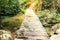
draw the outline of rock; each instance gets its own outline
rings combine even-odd
[[[60,34],[60,29],[57,29],[56,32],[58,34]]]
[[[51,35],[50,40],[60,40],[60,28],[58,27],[58,25],[56,25],[53,27],[53,30],[55,30],[55,32],[56,34]],[[59,28],[59,29],[58,28]]]
[[[0,31],[0,40],[13,40],[13,38],[10,32],[9,31],[1,30]]]
[[[21,26],[19,30],[17,30],[16,34],[17,32],[17,37],[23,37],[33,39],[39,39],[44,40],[48,40],[48,34],[47,34],[45,29],[42,25],[38,17],[37,17],[32,9],[27,9],[25,14],[25,18],[24,21],[23,21]]]
[[[52,35],[50,38],[50,40],[60,40],[60,34],[56,35]]]
[[[53,33],[59,33],[60,29],[60,23],[57,23],[59,24],[55,24],[53,27],[52,25],[52,29]]]

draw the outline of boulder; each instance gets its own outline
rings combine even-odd
[[[57,29],[55,33],[57,33],[52,35],[51,34],[50,40],[60,40],[60,29]]]
[[[60,34],[60,29],[57,29],[56,32],[58,34]]]
[[[52,25],[52,29],[53,33],[59,33],[60,29],[60,23],[55,24],[53,27]]]
[[[56,35],[52,35],[50,38],[50,40],[60,40],[60,34]]]
[[[13,40],[13,38],[10,32],[9,31],[1,30],[0,31],[0,40]]]

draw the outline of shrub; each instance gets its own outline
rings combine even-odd
[[[18,13],[19,11],[19,6],[17,5],[18,1],[19,0],[0,0],[0,15],[9,15],[7,16],[12,15],[14,15]]]

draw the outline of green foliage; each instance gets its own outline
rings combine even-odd
[[[2,23],[1,21],[2,27],[3,29],[7,29],[11,31],[14,31],[18,29],[19,27],[20,29],[21,21],[22,20],[12,18],[10,17],[5,17],[2,21]]]
[[[55,26],[59,28],[60,28],[60,14],[59,12],[58,14],[56,9],[49,9],[51,10],[46,9],[42,11],[38,14],[37,15],[39,18],[42,24],[46,29],[46,31],[50,37],[52,32],[53,32],[51,28],[51,27]],[[56,24],[57,24],[57,25],[56,26]]]
[[[60,13],[57,13],[57,16],[56,18],[59,22],[60,20]]]
[[[19,0],[20,8],[20,13],[24,13],[27,7],[28,6],[24,4],[26,4],[30,1],[28,0]]]
[[[14,19],[13,17],[12,19],[12,15],[14,17],[13,15],[15,15],[19,12],[20,13],[24,13],[27,7],[24,5],[26,4],[28,0],[0,0],[0,16],[1,14],[0,19],[1,23],[0,26],[0,30],[2,28],[3,29],[7,29],[12,31],[12,29],[15,30],[18,28],[19,28],[19,27],[21,24],[22,20],[19,20],[22,18],[17,19],[19,18]],[[5,16],[2,16],[3,15]],[[21,16],[21,15],[20,14],[20,16]]]
[[[18,12],[23,13],[25,12],[26,8],[27,8],[25,4],[29,1],[27,0],[0,0],[0,15],[8,15],[6,16],[12,15],[16,15]]]
[[[56,6],[60,7],[60,0],[56,0]]]
[[[44,0],[42,5],[43,5],[44,8],[49,8],[52,4],[52,0]]]
[[[58,12],[57,17],[60,18],[60,13],[59,14]]]
[[[18,4],[18,0],[0,0],[0,15],[14,15],[19,12],[19,6],[16,4]]]
[[[30,0],[19,0],[20,4],[22,4],[29,1]]]
[[[48,9],[42,11],[38,14],[37,15],[40,19],[40,20],[42,23],[44,27],[51,27],[55,24],[60,22],[60,20],[58,21],[59,18],[57,17],[59,14],[57,16],[56,9],[46,10]]]

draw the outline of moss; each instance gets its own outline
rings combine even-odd
[[[1,21],[2,27],[3,29],[7,29],[11,31],[14,31],[20,28],[20,26],[24,18],[24,16],[23,18],[24,14],[23,16],[19,14],[20,15],[17,15],[13,17],[5,17],[2,21],[2,23]]]

